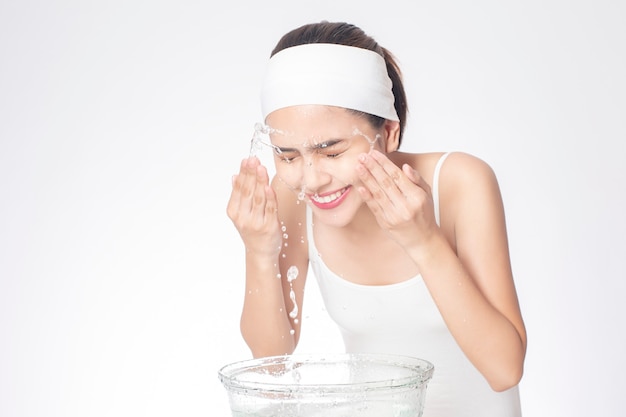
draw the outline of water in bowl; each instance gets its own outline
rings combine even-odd
[[[433,366],[430,362],[416,358],[392,355],[352,354],[332,355],[290,355],[248,360],[227,365],[219,370],[219,377],[228,392],[232,417],[418,417],[422,415],[427,385],[433,373]]]

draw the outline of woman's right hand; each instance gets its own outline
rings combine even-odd
[[[277,257],[281,249],[282,240],[277,210],[276,194],[269,184],[269,177],[266,169],[255,156],[242,160],[239,173],[234,176],[232,183],[233,189],[227,207],[227,213],[237,229],[249,254],[272,257]]]

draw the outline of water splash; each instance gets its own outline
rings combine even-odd
[[[291,282],[296,279],[299,273],[299,272],[298,268],[294,265],[288,269],[287,276],[288,282],[292,283]]]
[[[353,131],[353,135],[359,135],[365,138],[369,144],[370,146],[370,150],[372,150],[375,144],[381,139],[381,135],[380,134],[376,134],[376,135],[373,139],[355,127]]]
[[[249,154],[250,157],[257,156],[262,151],[263,147],[261,136],[264,131],[263,125],[257,122],[254,127],[254,131],[253,135],[251,139]]]
[[[297,302],[295,297],[295,293],[292,289],[290,292],[290,298],[293,303],[294,306],[292,311],[288,314],[292,318],[296,318],[299,312],[298,309]]]
[[[287,279],[289,283],[290,287],[290,298],[293,304],[293,308],[289,315],[293,320],[298,316],[299,310],[294,290],[293,289],[293,282],[297,277],[299,273],[298,268],[294,265],[289,267],[287,274]]]

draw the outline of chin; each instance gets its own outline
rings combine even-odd
[[[356,201],[344,201],[341,205],[332,209],[322,209],[310,202],[308,202],[315,216],[317,222],[329,226],[338,228],[347,226],[353,221],[359,208],[355,206]]]

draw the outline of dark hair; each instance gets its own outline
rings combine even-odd
[[[319,23],[306,24],[287,33],[281,38],[273,50],[271,56],[284,49],[298,45],[316,43],[328,43],[346,45],[371,50],[381,55],[385,60],[388,74],[392,82],[392,90],[394,97],[394,106],[399,117],[400,129],[400,144],[402,139],[407,118],[408,107],[400,69],[393,55],[386,49],[381,46],[361,29],[354,25],[343,22],[333,22],[323,21]],[[386,120],[378,116],[366,114],[370,122],[376,127],[381,127]],[[356,113],[365,114],[365,113],[356,111]]]

